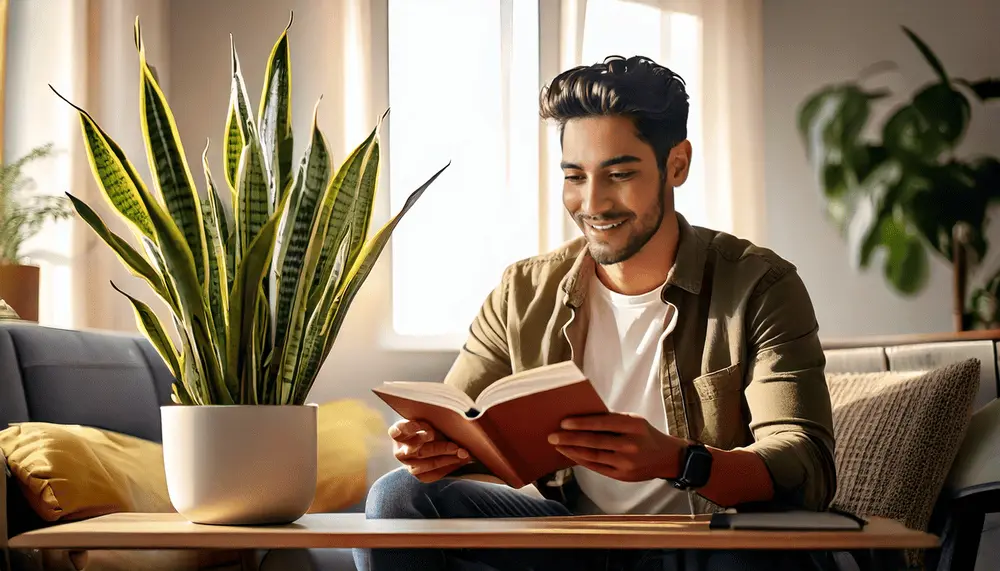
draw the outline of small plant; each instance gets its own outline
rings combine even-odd
[[[325,140],[317,125],[319,100],[314,109],[308,145],[297,165],[292,162],[290,22],[275,43],[267,63],[261,100],[255,116],[244,83],[235,47],[231,45],[232,71],[231,94],[223,131],[224,181],[218,186],[208,167],[208,143],[202,155],[205,199],[200,197],[168,104],[147,59],[137,18],[134,31],[140,74],[140,121],[154,186],[150,191],[120,147],[85,110],[77,109],[92,170],[105,198],[142,245],[142,254],[124,238],[111,232],[92,208],[70,194],[75,211],[116,254],[133,275],[142,278],[170,310],[179,341],[179,349],[149,306],[111,284],[131,302],[140,328],[175,376],[173,401],[186,405],[303,405],[318,372],[334,343],[348,310],[399,221],[447,165],[410,195],[401,210],[368,240],[379,170],[378,125],[334,173]]]
[[[874,137],[866,136],[872,105],[889,95],[889,91],[865,88],[866,73],[856,80],[823,87],[809,96],[799,110],[798,127],[823,192],[829,217],[847,239],[852,264],[857,268],[867,268],[877,251],[884,250],[883,273],[894,290],[904,295],[913,295],[924,288],[929,273],[928,252],[954,267],[957,327],[967,329],[975,312],[965,309],[966,256],[983,261],[989,248],[985,233],[988,209],[1000,199],[1000,159],[988,155],[960,158],[956,153],[971,120],[970,95],[985,103],[1000,98],[1000,79],[986,78],[972,81],[950,76],[931,48],[910,30],[901,28],[935,73],[937,79],[920,88],[912,99],[896,107]],[[970,300],[975,305],[981,305],[976,294]]]
[[[63,196],[23,196],[23,191],[32,188],[33,180],[24,176],[23,171],[25,166],[31,162],[51,156],[53,147],[51,143],[32,149],[29,153],[10,164],[0,166],[0,264],[17,264],[23,260],[23,244],[38,233],[47,220],[56,221],[69,218],[73,213],[67,198]]]

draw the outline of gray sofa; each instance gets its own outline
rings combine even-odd
[[[132,335],[53,329],[25,323],[0,322],[0,429],[13,422],[32,421],[90,425],[160,442],[160,405],[169,403],[171,376],[146,339]],[[944,570],[1000,569],[1000,527],[991,514],[1000,511],[1000,401],[996,398],[1000,382],[997,347],[1000,331],[989,334],[972,334],[956,340],[950,336],[877,338],[826,342],[828,372],[862,372],[892,370],[925,370],[970,357],[978,357],[983,367],[976,413],[932,520],[932,531],[943,537],[943,549],[929,555],[929,568]],[[262,569],[322,569],[332,571],[355,569],[348,550],[306,550],[257,554]],[[5,485],[6,493],[0,495],[0,538],[5,544],[9,537],[45,524],[33,513],[15,486]],[[388,443],[384,452],[371,459],[368,482],[395,466]],[[38,569],[38,553],[10,553],[14,569]]]

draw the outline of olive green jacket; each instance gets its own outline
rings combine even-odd
[[[831,404],[824,373],[825,363],[812,302],[794,266],[771,251],[727,234],[690,225],[679,213],[680,235],[675,261],[662,292],[662,299],[678,308],[677,328],[663,340],[660,376],[669,433],[725,450],[740,448],[753,451],[762,458],[772,476],[777,504],[824,510],[833,498],[836,485]],[[594,264],[581,237],[550,253],[517,262],[506,268],[500,283],[487,298],[471,326],[466,341],[445,380],[475,398],[487,385],[514,372],[571,359],[581,366],[587,331],[587,311],[581,311]],[[569,469],[534,482],[543,495],[569,504],[579,497]],[[696,496],[695,509],[705,513],[720,509],[702,496]]]

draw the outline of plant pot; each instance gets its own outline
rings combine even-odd
[[[198,406],[169,405],[161,407],[164,465],[169,498],[175,509],[190,522],[206,524],[251,525],[282,524],[295,521],[307,512],[315,496],[317,477],[317,406],[268,405]]]
[[[0,263],[0,298],[6,301],[14,310],[21,320],[38,322],[39,277],[40,273],[38,266]]]

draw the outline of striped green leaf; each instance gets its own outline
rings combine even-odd
[[[92,172],[106,200],[124,219],[137,235],[142,235],[152,238],[154,235],[152,226],[139,194],[141,192],[148,192],[134,168],[121,149],[93,119],[87,112],[67,100],[50,85],[53,92],[77,111],[83,133],[84,145]]]
[[[324,138],[317,125],[318,101],[312,121],[312,139],[304,155],[295,186],[290,197],[287,221],[283,230],[277,259],[279,270],[278,292],[275,302],[275,347],[279,352],[283,347],[295,298],[304,264],[306,251],[310,239],[317,205],[330,176],[331,169],[329,152]]]
[[[225,126],[224,148],[225,154],[225,176],[230,189],[231,195],[235,197],[238,186],[238,169],[241,155],[247,143],[247,125],[253,122],[251,114],[251,105],[246,89],[232,35],[230,34],[232,75],[229,109]]]
[[[372,270],[395,228],[424,192],[450,164],[449,162],[409,196],[400,211],[378,231],[372,239],[367,242],[345,278],[330,306],[321,307],[317,313],[324,322],[315,337],[303,350],[302,363],[298,370],[296,391],[293,396],[293,402],[297,402],[307,396],[321,364],[326,359],[354,299]]]
[[[169,307],[173,307],[171,298],[164,283],[163,274],[159,272],[133,247],[125,240],[110,230],[98,214],[94,211],[88,205],[71,194],[66,193],[78,215],[89,225],[96,235],[102,239],[114,252],[122,263],[131,274],[145,280],[151,288]]]
[[[160,322],[159,318],[147,304],[130,295],[121,289],[112,281],[111,286],[118,292],[129,300],[133,307],[138,328],[150,341],[170,370],[175,379],[180,379],[182,372],[176,348]]]
[[[375,196],[377,191],[380,168],[380,147],[377,135],[368,150],[369,155],[363,163],[352,209],[350,224],[354,231],[348,254],[348,265],[353,264],[356,259],[368,236],[370,223],[373,213]],[[379,132],[381,124],[388,112],[385,113],[375,128],[375,133]]]
[[[243,380],[246,368],[257,366],[257,363],[247,362],[248,352],[240,349],[249,347],[254,335],[254,318],[256,314],[259,291],[268,272],[276,238],[281,209],[286,205],[282,202],[278,213],[270,218],[250,245],[238,266],[230,298],[229,309],[230,310],[228,360],[226,370],[227,377]]]
[[[233,404],[233,400],[223,380],[221,365],[213,344],[213,327],[211,323],[211,316],[202,287],[197,275],[195,260],[181,231],[159,203],[147,195],[142,195],[145,205],[150,214],[165,265],[169,274],[173,279],[180,307],[181,321],[191,336],[192,350],[198,361],[200,378],[210,387],[212,392],[218,398],[212,402],[218,404]]]
[[[349,223],[352,219],[352,209],[358,193],[363,173],[371,167],[372,149],[377,143],[377,126],[364,141],[351,154],[340,167],[331,182],[323,199],[319,216],[323,231],[320,238],[321,246],[316,270],[308,275],[309,294],[306,306],[307,319],[315,307],[325,285],[336,253],[346,234]],[[376,163],[373,168],[379,168]]]
[[[220,220],[224,220],[225,212],[219,212],[216,206],[218,199],[211,198],[217,195],[217,189],[210,171],[207,155],[208,145],[206,146],[202,161],[208,196],[203,202],[205,231],[209,253],[209,278],[205,287],[213,322],[217,344],[220,353],[219,358],[220,363],[226,362],[229,291],[227,287],[228,282],[225,252]],[[235,386],[229,386],[230,392],[234,393]]]
[[[189,338],[190,332],[186,329],[179,322],[175,322],[175,326],[180,333],[182,349],[181,354],[181,361],[182,373],[181,380],[185,390],[194,404],[201,405],[217,403],[210,387],[205,384],[202,372],[202,366],[196,352],[194,344]]]
[[[208,254],[203,233],[201,205],[176,127],[174,119],[162,90],[153,76],[146,61],[145,52],[137,17],[135,25],[135,34],[140,63],[140,118],[150,169],[159,185],[160,193],[170,215],[181,231],[193,258],[194,267],[199,284],[204,284],[207,278]]]
[[[189,406],[194,405],[195,402],[190,395],[181,380],[181,377],[176,377],[176,379],[172,384],[172,390],[171,399],[175,404]]]
[[[180,319],[180,304],[178,295],[171,276],[167,270],[166,265],[159,248],[153,239],[142,237],[142,244],[148,258],[150,264],[162,278],[165,291],[168,299],[167,304],[172,310],[177,318]]]
[[[269,217],[268,187],[264,167],[263,153],[254,129],[251,125],[248,135],[248,144],[243,148],[238,171],[237,195],[238,201],[235,219],[237,227],[239,247],[236,259],[237,266],[241,265],[241,258],[267,222]]]
[[[258,115],[258,124],[261,144],[271,180],[271,207],[284,195],[290,182],[292,166],[291,143],[292,134],[291,125],[291,59],[287,33],[292,23],[292,17],[274,45],[268,60]]]

